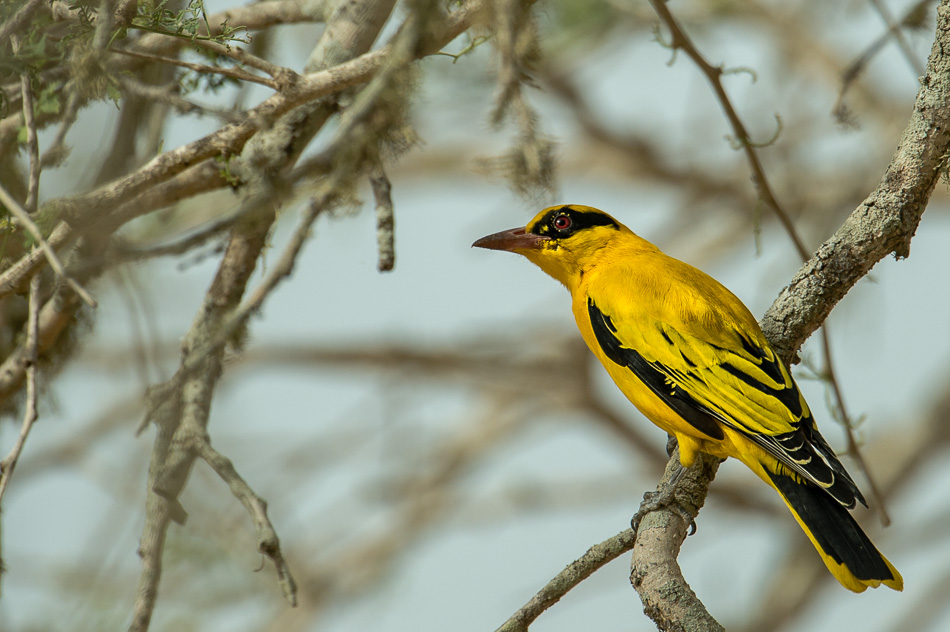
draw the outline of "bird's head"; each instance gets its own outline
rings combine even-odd
[[[472,247],[510,251],[524,256],[573,291],[583,272],[598,262],[598,252],[608,246],[624,232],[633,234],[609,215],[595,208],[579,205],[560,205],[544,209],[523,228],[516,228],[489,235],[476,241]]]

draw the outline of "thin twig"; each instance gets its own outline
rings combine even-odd
[[[38,202],[38,192],[41,167],[36,124],[34,116],[33,96],[30,76],[27,71],[21,76],[22,108],[27,135],[27,144],[29,159],[29,173],[28,194],[24,205],[26,213],[32,213],[36,211]]]
[[[232,59],[243,65],[251,67],[270,75],[273,79],[273,89],[280,89],[282,85],[296,80],[299,76],[292,69],[272,63],[240,48],[225,46],[217,42],[204,40],[197,40],[193,43],[198,47]]]
[[[129,247],[125,245],[118,245],[109,251],[105,257],[120,262],[137,262],[160,257],[182,255],[190,252],[232,227],[239,218],[240,214],[233,214],[218,220],[185,237],[173,242],[140,247]]]
[[[40,275],[36,274],[31,280],[30,287],[26,346],[28,358],[26,365],[27,396],[24,417],[17,440],[7,457],[0,464],[0,501],[1,501],[31,429],[38,417],[37,408],[36,368],[38,354],[38,327],[40,304],[39,290],[40,286]]]
[[[250,73],[240,68],[220,67],[194,63],[169,57],[123,49],[112,49],[113,52],[128,56],[158,63],[168,64],[185,68],[201,73],[210,74],[218,74],[242,81],[246,81],[261,84],[276,90],[281,86],[274,80]]]
[[[788,233],[799,255],[805,259],[809,256],[808,250],[798,235],[793,223],[777,201],[757,155],[756,147],[725,91],[720,79],[723,73],[723,67],[709,64],[687,36],[662,0],[650,0],[651,5],[670,31],[672,40],[669,44],[671,48],[682,50],[699,68],[711,85],[722,108],[734,131],[737,141],[745,153],[751,169],[753,182],[757,189],[761,200],[773,211]]]
[[[168,526],[172,520],[182,524],[188,515],[178,499],[188,480],[201,441],[207,441],[207,425],[214,389],[222,371],[223,346],[216,346],[213,353],[202,353],[187,373],[183,367],[165,384],[151,388],[147,396],[147,418],[155,422],[156,434],[149,471],[145,523],[139,548],[142,564],[129,632],[145,632],[153,616],[162,570],[162,559]],[[220,323],[241,299],[257,260],[266,244],[266,236],[274,220],[274,213],[259,214],[233,229],[229,244],[197,318],[182,343],[182,365],[196,355],[196,349],[218,329]]]
[[[871,495],[874,499],[874,504],[879,514],[882,525],[886,527],[890,525],[891,519],[884,503],[884,495],[881,491],[875,477],[870,475],[870,470],[858,445],[852,429],[853,425],[845,406],[842,391],[837,380],[833,379],[834,369],[831,352],[830,337],[826,323],[820,330],[825,357],[825,370],[829,378],[828,380],[833,391],[838,410],[839,416],[846,430],[847,446],[847,451],[857,462],[859,467],[865,474],[871,489]]]
[[[98,305],[94,298],[75,280],[68,276],[61,262],[55,252],[43,236],[39,229],[27,213],[4,187],[0,184],[0,201],[17,220],[31,235],[45,255],[50,265],[59,277],[65,280],[71,289],[77,293],[87,305],[94,308]]]
[[[381,163],[377,164],[370,178],[375,201],[378,260],[378,270],[381,272],[392,271],[395,260],[394,241],[394,209],[391,194],[391,184]]]
[[[902,26],[900,22],[895,21],[889,10],[881,0],[869,0],[884,21],[888,28],[888,33],[892,35],[902,52],[905,58],[918,77],[925,73],[925,68],[910,45],[903,33]],[[910,11],[915,11],[919,8],[915,5]]]
[[[592,547],[581,557],[570,564],[550,581],[528,602],[507,620],[496,632],[526,632],[531,624],[546,610],[555,604],[571,590],[600,568],[621,555],[633,549],[638,535],[632,529],[628,529]]]
[[[217,333],[204,351],[196,350],[193,354],[195,360],[199,360],[205,355],[226,342],[238,328],[244,325],[249,317],[260,308],[264,301],[280,283],[291,275],[299,254],[310,235],[310,229],[319,215],[328,209],[332,195],[324,194],[316,197],[307,205],[299,224],[276,264],[264,280],[233,312],[222,324]],[[182,369],[187,367],[183,364]]]
[[[144,83],[135,78],[123,75],[118,80],[123,90],[150,101],[166,104],[174,108],[181,114],[213,115],[222,121],[228,123],[234,123],[245,118],[245,113],[229,109],[201,105],[180,96],[177,89],[177,84],[173,85],[161,86]]]
[[[48,145],[42,156],[41,161],[41,165],[58,165],[63,161],[68,151],[65,142],[66,136],[76,122],[78,113],[83,104],[77,92],[70,89],[63,114],[60,118],[60,123],[53,141]]]
[[[267,514],[267,502],[259,497],[235,469],[231,460],[215,450],[205,437],[197,446],[197,454],[210,465],[222,480],[226,482],[234,495],[245,507],[253,520],[257,534],[259,551],[272,560],[277,570],[279,584],[287,601],[293,606],[297,606],[297,590],[296,583],[282,554],[277,534]]]
[[[870,44],[865,49],[855,60],[848,65],[842,73],[842,80],[832,112],[836,114],[841,120],[847,121],[847,110],[844,102],[845,96],[853,83],[876,55],[881,51],[892,36],[897,40],[906,58],[918,76],[924,75],[926,69],[914,53],[903,34],[902,27],[905,22],[920,11],[933,0],[919,0],[908,8],[900,22],[894,21],[883,5],[877,0],[872,0],[889,28]]]

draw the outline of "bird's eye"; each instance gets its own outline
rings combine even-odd
[[[559,231],[564,231],[570,228],[572,224],[571,218],[566,215],[562,214],[555,217],[553,221],[553,227]]]

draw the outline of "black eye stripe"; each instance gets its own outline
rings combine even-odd
[[[607,215],[601,212],[593,211],[582,211],[570,206],[565,206],[552,209],[543,216],[530,227],[529,232],[537,235],[555,238],[566,238],[582,230],[596,226],[606,226],[618,228],[617,223]],[[566,219],[567,224],[563,225]]]

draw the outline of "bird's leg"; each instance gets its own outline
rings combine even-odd
[[[666,449],[667,455],[671,458],[678,447],[678,440],[674,434],[668,434],[668,440],[666,445]]]
[[[678,513],[689,527],[688,535],[693,535],[697,529],[695,519],[675,498],[676,486],[687,469],[682,466],[678,457],[673,457],[677,452],[677,445],[675,437],[671,435],[668,441],[667,448],[671,453],[672,467],[673,471],[671,475],[662,479],[655,492],[644,492],[644,498],[638,510],[631,520],[631,528],[637,532],[640,523],[645,515],[655,510],[666,507]]]

